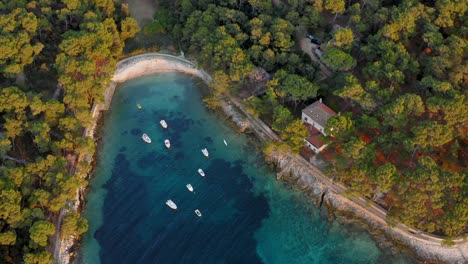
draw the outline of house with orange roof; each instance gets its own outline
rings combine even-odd
[[[310,105],[302,110],[302,120],[309,130],[309,137],[305,139],[306,144],[310,149],[316,153],[318,153],[324,149],[326,145],[321,135],[326,136],[325,130],[328,119],[337,114],[326,105],[322,103],[322,99],[319,100]]]

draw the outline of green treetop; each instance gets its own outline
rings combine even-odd
[[[333,35],[335,43],[336,46],[340,48],[347,49],[349,49],[351,46],[354,40],[354,38],[352,30],[349,28],[344,28],[342,29],[336,30]]]
[[[29,230],[31,239],[40,246],[46,246],[47,244],[48,236],[54,234],[55,232],[55,228],[53,224],[47,221],[46,221],[40,220],[42,221],[36,221]]]
[[[35,15],[21,8],[17,8],[9,13],[0,15],[0,46],[2,47],[0,53],[0,71],[8,76],[20,73],[26,65],[31,64],[36,56],[40,53],[44,45],[32,39],[36,32],[38,21]]]
[[[342,71],[344,71],[352,69],[356,64],[356,60],[349,54],[345,52],[333,47],[328,47],[330,48],[327,48],[322,57],[322,61],[329,67],[335,70]]]

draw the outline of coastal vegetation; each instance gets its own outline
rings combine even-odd
[[[68,205],[69,201],[75,200],[80,189],[86,186],[86,173],[90,165],[81,157],[94,154],[94,143],[92,139],[82,137],[84,128],[89,126],[91,119],[91,106],[103,99],[103,92],[108,85],[115,70],[116,61],[122,54],[126,39],[132,38],[138,31],[137,23],[128,16],[127,5],[108,1],[88,0],[84,1],[74,0],[53,1],[49,0],[33,1],[0,1],[0,42],[2,47],[0,53],[0,215],[0,263],[51,263],[51,238],[59,228],[57,221],[60,210]],[[76,212],[71,211],[62,221],[62,236],[79,235],[87,230],[87,221]]]
[[[211,109],[221,107],[216,98],[248,92],[245,102],[251,112],[266,121],[296,153],[300,151],[308,131],[297,117],[301,108],[321,97],[340,114],[328,120],[328,153],[332,155],[330,175],[360,194],[374,200],[388,211],[389,223],[401,222],[429,232],[445,236],[444,245],[453,245],[451,238],[465,234],[468,221],[468,208],[466,168],[466,131],[467,111],[465,94],[467,74],[466,3],[458,0],[430,1],[406,0],[402,1],[286,0],[279,1],[255,0],[227,1],[157,0],[159,8],[154,20],[144,30],[144,34],[168,33],[182,49],[196,58],[201,66],[212,73],[214,96],[204,99]],[[62,238],[87,231],[87,221],[76,212],[66,214],[59,228],[57,220],[61,210],[69,204],[87,184],[86,175],[90,165],[82,156],[94,154],[94,142],[82,134],[91,122],[90,107],[102,100],[118,59],[122,57],[126,41],[139,32],[137,22],[129,16],[128,6],[117,1],[80,0],[0,1],[0,55],[0,263],[51,263],[52,236],[60,229]],[[308,32],[321,39],[322,61],[333,72],[328,78],[298,44]]]
[[[277,1],[204,1],[186,0],[178,1],[158,0],[159,8],[154,20],[187,52],[194,55],[203,68],[215,73],[214,92],[218,96],[229,94],[240,95],[247,89],[251,92],[245,101],[251,112],[263,119],[286,140],[294,151],[299,151],[307,131],[297,117],[301,108],[321,97],[335,110],[342,114],[328,120],[328,153],[333,166],[329,174],[355,191],[377,202],[388,211],[389,222],[397,221],[433,233],[446,236],[449,246],[451,237],[465,234],[468,220],[468,206],[465,152],[467,111],[465,94],[467,61],[466,20],[467,5],[464,1],[448,0],[435,2],[410,0],[398,1],[291,0]],[[301,47],[300,42],[309,33],[321,39],[321,60],[331,71],[331,76],[327,78],[320,72],[319,64],[311,59]],[[272,78],[252,84],[252,71],[265,70]],[[209,99],[210,105],[217,106]]]

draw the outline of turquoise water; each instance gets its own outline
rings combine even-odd
[[[82,263],[313,263],[410,263],[409,258],[391,256],[379,249],[366,232],[326,221],[322,213],[301,193],[276,180],[273,173],[265,164],[253,145],[252,139],[235,133],[229,125],[214,114],[207,112],[201,101],[202,96],[197,80],[183,74],[169,73],[131,80],[118,87],[110,110],[105,117],[96,171],[91,183],[85,215],[89,220],[90,229],[84,236],[81,258]],[[164,202],[170,198],[178,205],[178,210],[171,210]],[[146,133],[153,139],[150,145],[141,140],[142,133]],[[164,118],[170,127],[165,131],[159,124],[159,120]],[[210,151],[210,159],[205,158],[200,150],[205,147]],[[165,138],[170,139],[172,147],[168,151],[163,144]],[[184,186],[189,183],[193,185],[196,193],[190,193]],[[201,167],[207,176],[202,178],[197,171]],[[200,219],[193,211],[198,208],[203,215]],[[138,103],[142,105],[141,111],[136,108]],[[228,142],[228,146],[224,146],[223,139]]]

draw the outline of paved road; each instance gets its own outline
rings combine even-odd
[[[305,180],[311,183],[318,180],[330,190],[337,194],[342,194],[348,191],[348,188],[341,184],[333,182],[327,177],[317,168],[298,155],[288,154],[289,158],[294,161],[297,165],[302,167],[306,170],[310,171],[309,178]],[[269,140],[282,142],[281,138],[273,131],[260,119],[252,116],[247,112],[240,99],[231,97],[230,99],[246,116],[249,121],[249,127],[264,141]],[[377,221],[387,226],[386,219],[387,212],[381,207],[371,200],[361,196],[347,198],[351,204],[355,207],[365,211]],[[443,238],[430,234],[414,228],[410,228],[402,224],[397,225],[393,230],[403,236],[412,238],[425,243],[430,243],[439,246]],[[465,250],[468,245],[468,241],[465,239],[454,240],[455,244],[463,246]],[[468,254],[459,248],[461,255],[467,259]]]

